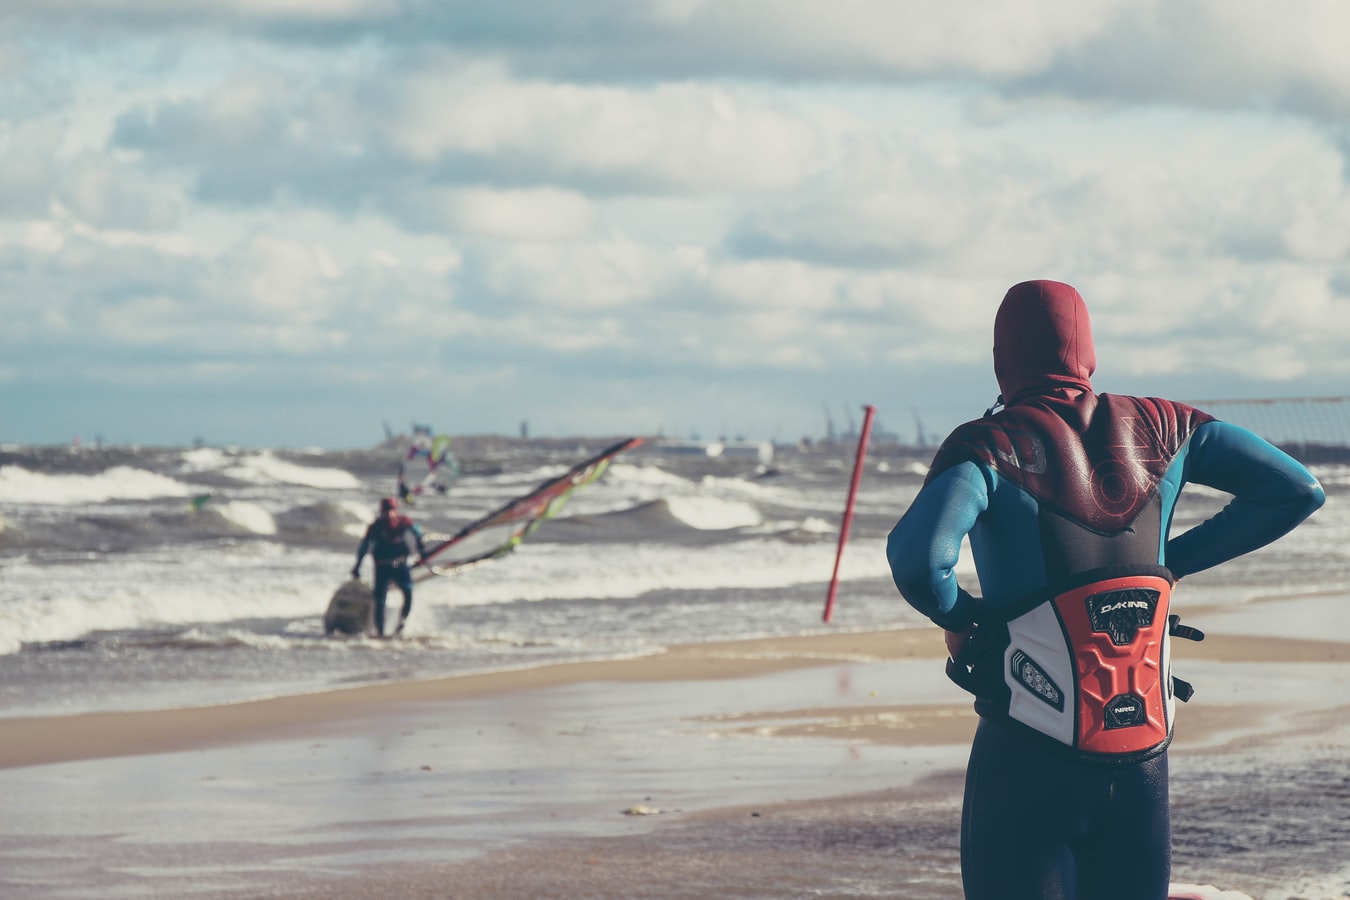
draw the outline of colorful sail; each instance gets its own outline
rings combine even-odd
[[[561,476],[549,480],[491,513],[467,525],[454,535],[438,542],[428,544],[423,561],[426,565],[418,580],[460,569],[509,554],[544,521],[558,514],[575,490],[595,481],[604,473],[613,457],[642,443],[643,438],[633,437],[617,443],[592,457],[574,466]]]
[[[444,433],[434,437],[427,456],[429,469],[436,470],[444,465],[449,471],[450,477],[457,477],[462,473],[458,461],[450,449],[452,438]]]

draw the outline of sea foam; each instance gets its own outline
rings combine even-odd
[[[244,501],[232,501],[215,507],[216,511],[225,519],[253,533],[263,535],[275,535],[278,529],[275,519],[268,511],[258,504]]]
[[[268,451],[244,459],[224,469],[224,473],[234,478],[258,484],[289,484],[337,490],[361,488],[361,482],[350,473],[338,469],[302,466],[278,458]]]
[[[73,474],[51,475],[32,471],[16,466],[0,466],[0,495],[6,502],[32,504],[71,505],[101,503],[116,500],[145,500],[166,497],[185,497],[194,491],[188,485],[152,472],[120,465],[96,474]]]
[[[691,527],[702,530],[725,530],[760,525],[762,518],[760,511],[750,503],[720,499],[715,497],[671,497],[666,500],[673,516]]]

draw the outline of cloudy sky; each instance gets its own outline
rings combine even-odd
[[[76,435],[115,443],[362,447],[420,420],[448,433],[637,434],[794,440],[877,407],[882,427],[910,436],[917,425],[940,432],[982,412],[996,392],[990,365],[992,314],[1008,285],[1040,276],[1073,282],[1089,301],[1098,341],[1098,389],[1191,399],[1344,395],[1350,382],[1350,53],[1350,5],[1336,0],[971,0],[518,0],[6,0],[0,13],[0,442],[67,443]]]

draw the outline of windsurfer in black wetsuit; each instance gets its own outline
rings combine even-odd
[[[1170,637],[1203,637],[1168,616],[1175,581],[1256,549],[1282,536],[1323,504],[1325,492],[1304,466],[1259,437],[1180,402],[1096,393],[1089,382],[1096,363],[1087,309],[1075,288],[1055,281],[1030,281],[1011,287],[994,318],[994,367],[1005,408],[958,427],[940,447],[921,490],[889,536],[887,552],[895,583],[907,601],[945,630],[951,678],[974,694],[979,719],[967,771],[961,838],[962,877],[967,900],[1162,900],[1167,896],[1170,865],[1167,747],[1172,735],[1174,699],[1187,699],[1190,687],[1170,676]],[[1187,482],[1207,485],[1234,496],[1222,511],[1176,536],[1169,535],[1174,505]],[[979,597],[957,583],[955,567],[967,536],[978,571]]]
[[[398,513],[398,500],[387,496],[380,502],[380,517],[369,526],[358,548],[355,564],[351,572],[353,578],[359,578],[361,564],[366,554],[370,552],[375,565],[373,592],[375,629],[378,636],[384,636],[385,605],[387,592],[391,582],[401,590],[404,600],[399,619],[393,633],[400,634],[412,607],[413,585],[408,558],[415,545],[420,560],[425,554],[421,529],[409,518]]]

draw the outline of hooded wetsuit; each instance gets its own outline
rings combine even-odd
[[[412,549],[410,543],[415,544],[420,556],[425,555],[421,529],[410,518],[397,514],[387,518],[387,512],[398,510],[396,504],[388,497],[381,505],[381,516],[369,526],[358,548],[353,576],[358,575],[361,563],[367,552],[371,553],[375,566],[373,590],[376,634],[383,636],[387,592],[391,583],[399,588],[404,599],[396,632],[401,629],[412,608],[413,585],[408,559]]]
[[[896,585],[909,603],[947,631],[974,633],[949,671],[974,694],[980,719],[968,767],[962,834],[963,879],[968,898],[1164,898],[1170,866],[1166,749],[1171,736],[1173,699],[1167,614],[1174,581],[1257,548],[1283,535],[1322,504],[1323,490],[1303,466],[1256,435],[1175,401],[1094,393],[1095,354],[1086,307],[1077,291],[1064,283],[1036,281],[1015,285],[1005,297],[995,320],[994,365],[1006,408],[957,428],[940,447],[921,491],[889,536],[887,552]],[[1235,496],[1223,511],[1174,538],[1167,537],[1176,499],[1186,482],[1208,485]],[[954,572],[963,539],[969,537],[981,590],[978,598],[958,585]]]

